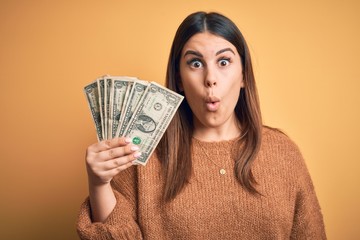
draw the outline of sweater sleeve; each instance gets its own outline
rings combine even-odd
[[[88,240],[93,239],[99,240],[118,239],[142,239],[141,231],[137,223],[136,208],[136,186],[135,167],[132,167],[118,174],[112,181],[112,185],[116,200],[116,204],[113,210],[107,219],[101,223],[99,222],[93,223],[91,217],[91,212],[89,199],[88,197],[81,206],[77,223],[77,231],[80,238]]]
[[[313,239],[315,240],[326,239],[325,227],[324,226],[323,218],[318,200],[315,191],[313,183],[307,168],[304,160],[300,152],[295,145],[294,153],[295,159],[295,165],[297,169],[297,176],[298,190],[296,194],[295,212],[294,215],[293,225],[291,233],[291,239],[301,240],[302,239]]]

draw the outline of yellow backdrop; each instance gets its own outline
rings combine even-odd
[[[324,216],[329,239],[360,239],[360,207],[359,174],[360,160],[358,134],[359,134],[360,72],[359,60],[360,52],[360,5],[358,1],[345,0],[261,1],[191,0],[173,1],[40,1],[0,0],[0,38],[1,118],[0,185],[1,189],[0,206],[0,239],[76,239],[75,222],[80,204],[87,195],[87,182],[84,164],[84,153],[87,146],[96,141],[95,131],[82,90],[83,86],[103,74],[136,76],[142,79],[164,83],[165,70],[171,42],[177,27],[186,15],[194,11],[200,10],[221,12],[233,19],[243,32],[251,48],[265,124],[283,129],[299,146],[302,151],[313,179]]]

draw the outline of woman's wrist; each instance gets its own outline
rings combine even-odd
[[[115,195],[111,186],[110,182],[101,184],[92,184],[89,180],[89,196],[91,209],[92,217],[93,222],[104,222],[108,217],[113,210],[116,204],[116,200]]]

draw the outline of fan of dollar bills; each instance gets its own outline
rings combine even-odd
[[[98,141],[123,136],[131,138],[133,143],[138,145],[142,154],[136,161],[137,164],[145,165],[164,133],[178,108],[183,100],[182,96],[154,82],[149,82],[132,77],[116,76],[106,76],[96,79],[95,81],[84,87],[84,90],[95,126],[97,133]]]

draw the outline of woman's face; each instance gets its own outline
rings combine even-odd
[[[181,79],[180,88],[184,91],[185,95],[194,115],[194,124],[196,129],[220,128],[224,127],[229,130],[237,126],[237,122],[234,111],[236,105],[240,94],[240,90],[243,86],[243,81],[242,66],[240,57],[234,45],[223,38],[207,32],[196,34],[189,39],[182,50],[180,62],[180,73]]]

